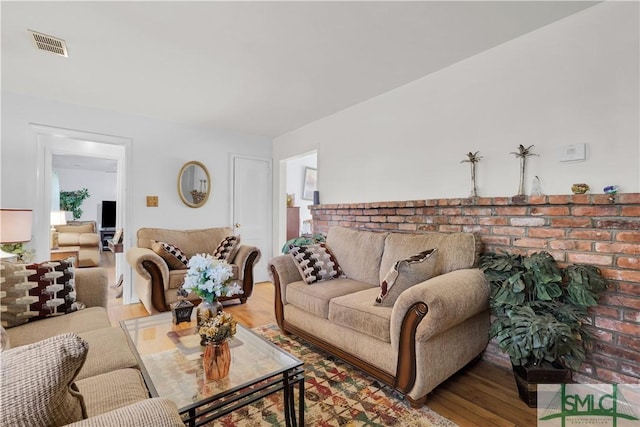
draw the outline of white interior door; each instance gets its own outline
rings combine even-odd
[[[235,234],[240,236],[242,243],[258,247],[261,251],[261,258],[254,268],[254,282],[270,281],[267,269],[267,263],[272,257],[271,229],[272,225],[272,174],[271,159],[233,155],[232,160],[232,218]]]

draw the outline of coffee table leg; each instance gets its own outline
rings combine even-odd
[[[295,409],[293,413],[293,418],[291,413],[293,400],[293,394],[292,385],[289,380],[290,371],[283,372],[284,394],[285,423],[287,427],[291,426],[296,427],[295,420]]]
[[[302,379],[299,383],[299,425],[300,427],[304,427],[304,412],[305,408],[304,403],[305,398],[304,393],[304,375]]]

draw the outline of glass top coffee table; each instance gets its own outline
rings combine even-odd
[[[121,325],[137,353],[144,379],[152,397],[163,397],[175,402],[185,423],[190,426],[200,426],[280,390],[284,393],[285,418],[287,426],[304,426],[304,373],[303,362],[239,324],[234,338],[229,341],[232,361],[229,374],[225,379],[206,381],[202,364],[200,338],[195,331],[195,321],[173,325],[171,311],[155,315],[122,321]],[[298,384],[298,420],[296,420],[294,390]]]

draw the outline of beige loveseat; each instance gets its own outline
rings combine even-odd
[[[107,274],[103,268],[76,269],[75,282],[77,301],[83,302],[88,308],[65,315],[33,321],[6,329],[10,348],[0,353],[2,376],[2,398],[0,402],[0,426],[43,426],[68,424],[75,427],[104,426],[183,426],[175,404],[167,399],[150,398],[134,354],[121,327],[112,327],[106,313],[107,291]],[[8,297],[4,285],[19,267],[2,261],[1,268],[4,297]]]
[[[79,252],[78,267],[94,267],[99,265],[100,257],[100,237],[96,229],[96,225],[95,221],[72,221],[65,225],[59,225],[55,227],[58,232],[59,247],[74,246],[79,246]]]
[[[276,291],[275,312],[279,327],[325,349],[401,392],[415,408],[424,405],[429,392],[483,352],[488,342],[489,318],[489,288],[481,271],[476,268],[479,246],[475,236],[467,233],[450,234],[431,232],[422,234],[378,233],[336,227],[329,230],[326,243],[346,276],[309,284],[303,281],[292,255],[282,255],[271,260],[270,268]],[[403,291],[391,307],[381,306],[374,303],[380,292],[380,283],[396,262],[429,249],[437,248],[432,261],[435,276]]]
[[[134,272],[134,288],[138,297],[150,314],[171,310],[169,305],[178,300],[176,293],[183,283],[187,269],[171,269],[167,262],[159,255],[151,249],[153,242],[164,242],[178,247],[189,258],[197,253],[213,254],[217,247],[225,237],[234,235],[231,228],[225,227],[216,228],[185,230],[176,230],[156,228],[142,228],[137,231],[137,247],[131,248],[126,253],[127,260]],[[238,299],[244,304],[253,292],[253,268],[260,258],[260,250],[254,246],[240,244],[235,255],[230,260],[233,270],[233,279],[243,290],[242,294],[232,297],[224,297],[219,300]],[[187,299],[196,302],[199,298],[194,294],[188,294]]]

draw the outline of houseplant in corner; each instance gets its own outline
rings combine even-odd
[[[599,294],[607,288],[607,283],[597,267],[585,265],[571,265],[561,268],[549,253],[541,252],[526,256],[515,254],[489,252],[481,256],[480,267],[484,272],[491,286],[490,304],[493,318],[489,337],[495,338],[500,349],[510,356],[520,396],[530,407],[535,407],[537,402],[537,383],[560,383],[570,380],[570,372],[578,369],[586,357],[586,350],[590,345],[591,337],[589,333],[588,308],[597,305]]]

